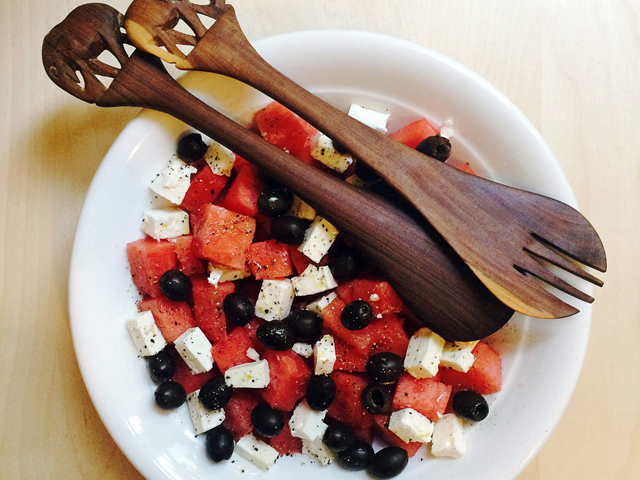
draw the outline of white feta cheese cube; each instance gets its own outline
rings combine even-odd
[[[261,360],[260,359],[260,356],[258,352],[254,349],[252,348],[248,348],[246,352],[246,356],[252,360],[257,361]]]
[[[310,358],[313,353],[313,346],[309,344],[297,342],[292,346],[292,350],[297,354],[305,358]]]
[[[443,123],[440,130],[440,136],[450,139],[453,135],[454,134],[453,129],[453,121],[450,119],[446,119]]]
[[[190,230],[189,221],[189,215],[184,211],[177,208],[169,207],[144,211],[142,222],[142,231],[156,240],[167,239],[189,234]]]
[[[323,309],[327,306],[337,298],[337,294],[334,292],[332,292],[310,303],[306,307],[306,309],[321,314]]]
[[[318,460],[321,465],[325,466],[330,464],[333,458],[333,454],[326,446],[323,442],[321,437],[313,441],[302,439],[302,453],[309,456],[313,457]]]
[[[235,154],[230,150],[218,143],[212,140],[208,142],[208,149],[204,156],[205,160],[215,175],[221,175],[230,176],[235,162]]]
[[[302,400],[295,408],[289,421],[289,425],[292,436],[311,441],[322,438],[328,426],[323,421],[326,414],[326,410],[318,412],[310,408],[306,400]]]
[[[203,405],[199,399],[199,395],[200,389],[187,395],[187,403],[190,416],[194,427],[195,435],[199,435],[208,431],[220,425],[225,420],[225,413],[223,409],[215,410],[209,410]]]
[[[167,344],[165,339],[161,333],[155,322],[153,315],[150,311],[144,311],[137,314],[131,319],[125,322],[133,342],[141,357],[145,357],[154,355],[160,352]]]
[[[207,267],[208,273],[208,282],[216,287],[219,283],[223,283],[238,280],[252,275],[246,264],[244,269],[236,269],[211,262],[209,262]]]
[[[370,127],[383,133],[387,133],[387,122],[390,115],[374,111],[355,104],[351,104],[348,114],[351,117]]]
[[[225,383],[234,388],[264,388],[270,383],[270,372],[267,360],[259,360],[261,361],[251,362],[234,366],[228,369],[225,373]]]
[[[298,248],[299,251],[316,263],[319,262],[328,251],[338,234],[338,230],[329,222],[324,218],[317,216],[309,227],[305,233],[304,240]]]
[[[342,154],[336,150],[331,139],[322,133],[318,133],[314,139],[314,145],[311,151],[311,156],[329,168],[342,173],[353,163],[353,159],[350,155]]]
[[[191,175],[197,172],[196,168],[185,163],[176,156],[173,156],[166,167],[150,182],[150,186],[151,190],[174,204],[179,205],[181,204],[189,188]]]
[[[262,470],[267,471],[275,462],[279,454],[273,447],[258,439],[254,435],[249,434],[237,441],[233,451],[246,460],[252,463]]]
[[[471,367],[475,360],[475,356],[471,353],[479,341],[473,341],[471,342],[446,342],[443,349],[440,360],[440,365],[444,367],[449,368],[466,373]]]
[[[286,215],[293,216],[309,220],[314,220],[316,216],[316,211],[312,207],[297,196],[294,195],[294,200],[292,206]]]
[[[435,424],[422,414],[411,408],[406,408],[392,413],[389,420],[389,429],[405,442],[415,442],[428,443],[431,439]]]
[[[268,321],[285,319],[289,314],[294,297],[294,291],[292,283],[290,279],[285,279],[281,280],[264,280],[261,286],[258,298],[255,305],[255,315],[258,317]]]
[[[335,345],[332,335],[327,334],[317,341],[313,348],[314,358],[314,370],[316,375],[330,374],[333,370],[336,359],[336,354]]]
[[[302,272],[300,276],[292,277],[291,281],[295,290],[296,296],[306,296],[326,291],[334,288],[338,286],[330,270],[329,266],[324,266],[318,267],[312,264],[309,264],[306,269]]]
[[[177,351],[191,370],[192,374],[197,374],[207,372],[213,368],[214,361],[211,352],[211,344],[199,327],[194,327],[187,330],[175,340],[174,344]]]
[[[415,333],[410,339],[406,355],[404,361],[404,368],[413,376],[418,379],[427,378],[431,378],[437,374],[440,359],[445,342],[445,340],[441,337],[427,328],[422,328]]]
[[[454,414],[446,414],[436,423],[433,431],[431,453],[437,457],[448,457],[457,458],[463,456],[465,452],[466,444],[464,436],[462,421]]]

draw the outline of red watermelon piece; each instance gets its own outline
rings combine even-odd
[[[223,302],[225,297],[236,290],[233,282],[228,282],[220,283],[216,286],[210,284],[204,276],[192,277],[193,293],[193,308],[195,316],[195,321],[209,340],[213,342],[217,342],[225,339],[227,335],[227,323],[223,308]]]
[[[253,243],[249,246],[247,254],[247,262],[255,278],[259,280],[268,279],[277,279],[287,277],[293,273],[287,245],[273,239],[265,241]]]
[[[346,303],[349,303],[356,300],[364,300],[371,304],[375,316],[402,312],[404,306],[401,299],[389,284],[388,282],[382,281],[363,279],[357,279],[340,285],[336,290],[341,299]]]
[[[369,382],[368,378],[364,375],[356,373],[344,372],[334,370],[331,375],[336,385],[336,395],[334,400],[327,410],[327,415],[332,418],[338,421],[357,428],[369,428],[373,426],[373,415],[365,410],[361,398],[363,389],[367,386]]]
[[[220,340],[212,346],[211,352],[214,360],[220,371],[224,374],[226,370],[236,365],[247,363],[252,361],[246,354],[247,350],[254,346],[246,330],[238,326],[230,332],[225,339]]]
[[[397,384],[393,400],[393,411],[409,408],[412,408],[421,413],[432,421],[437,422],[440,417],[445,411],[452,390],[450,386],[441,383],[431,378],[425,379],[417,379],[405,372],[400,378]]]
[[[251,421],[251,411],[262,401],[256,393],[248,389],[234,389],[232,399],[224,406],[225,418],[222,424],[231,432],[235,441],[253,432],[253,427]]]
[[[240,328],[243,328],[247,334],[251,342],[251,347],[255,350],[261,355],[264,353],[266,347],[257,339],[256,332],[258,327],[266,322],[266,321],[258,317],[254,317],[248,324]]]
[[[360,353],[353,347],[348,344],[337,337],[334,337],[334,341],[336,353],[336,360],[334,366],[334,370],[354,372],[366,372],[366,365],[368,357]]]
[[[166,241],[157,241],[147,237],[136,241],[128,243],[126,247],[133,282],[140,294],[155,297],[162,295],[159,288],[158,283],[159,279],[165,272],[176,268],[177,260],[173,245]]]
[[[258,169],[251,165],[245,165],[240,168],[227,193],[221,205],[229,210],[251,217],[255,216],[258,212],[257,207],[257,200],[261,192],[264,190],[265,186],[258,176]]]
[[[186,392],[188,394],[198,390],[206,383],[217,375],[217,372],[215,368],[207,372],[197,374],[193,374],[188,366],[175,350],[174,348],[172,351],[176,360],[176,371],[172,379],[174,381],[182,385]]]
[[[475,175],[477,175],[477,174],[473,168],[472,168],[468,162],[458,166],[457,169],[461,170],[468,173]]]
[[[173,244],[178,263],[177,268],[186,275],[189,276],[197,275],[205,273],[204,264],[195,255],[192,248],[193,236],[191,235],[184,235],[170,239],[169,238],[169,243]]]
[[[228,177],[221,175],[214,174],[209,165],[206,165],[192,178],[190,186],[180,206],[189,212],[195,212],[202,204],[210,204],[214,202],[227,183]]]
[[[270,382],[268,386],[260,391],[263,398],[272,408],[276,408],[284,411],[292,411],[298,400],[305,396],[307,386],[312,374],[311,369],[301,357],[291,350],[281,351],[266,349],[262,358],[268,361],[270,373]]]
[[[479,342],[472,352],[475,357],[474,363],[467,373],[459,372],[452,369],[444,368],[440,368],[441,378],[442,383],[453,387],[454,392],[467,389],[472,390],[484,395],[495,393],[501,391],[502,379],[502,369],[500,355],[495,350],[485,343]]]
[[[404,319],[396,315],[386,315],[381,318],[371,323],[375,327],[375,331],[371,334],[374,339],[370,355],[382,352],[392,352],[404,358],[409,342],[409,337],[405,331],[404,326]]]
[[[343,341],[354,348],[362,355],[367,356],[374,341],[372,335],[375,329],[374,322],[363,329],[356,331],[352,331],[345,328],[340,321],[340,315],[346,304],[340,297],[336,297],[329,305],[322,309],[322,317],[325,328]]]
[[[172,343],[187,330],[196,326],[196,324],[189,304],[185,302],[174,302],[161,295],[161,297],[142,299],[137,305],[139,311],[151,311],[154,317],[155,321],[163,336],[168,343]]]
[[[438,134],[439,133],[424,117],[404,127],[396,132],[389,135],[392,138],[412,148],[414,148],[424,139]]]

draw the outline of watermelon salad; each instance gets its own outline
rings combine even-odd
[[[144,237],[126,245],[132,279],[141,296],[137,314],[126,322],[139,356],[145,359],[151,379],[157,384],[155,403],[163,409],[188,408],[196,435],[201,438],[213,463],[228,460],[234,452],[265,471],[282,455],[307,454],[323,466],[333,462],[348,470],[365,470],[375,478],[390,478],[402,472],[410,458],[423,448],[434,457],[461,457],[465,451],[464,427],[488,416],[486,396],[501,391],[501,356],[485,342],[450,343],[421,325],[373,265],[365,261],[347,238],[305,202],[271,180],[243,158],[196,132],[186,132],[178,141],[177,152],[150,183],[150,188],[172,205],[142,212]],[[275,101],[256,113],[254,126],[264,138],[303,161],[361,187],[368,188],[401,202],[383,181],[320,132]],[[450,125],[445,122],[440,133],[424,118],[390,134],[392,138],[445,162],[450,155]],[[352,105],[349,115],[386,133],[388,115]],[[474,173],[468,164],[459,167]]]

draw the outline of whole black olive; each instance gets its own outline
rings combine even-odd
[[[146,361],[150,377],[154,382],[161,383],[170,380],[173,376],[176,370],[177,365],[174,356],[165,349],[164,349],[155,355],[147,357]]]
[[[300,310],[293,313],[285,320],[293,329],[295,333],[296,340],[300,342],[314,342],[322,335],[323,321],[322,316],[312,310]]]
[[[209,431],[206,435],[205,446],[207,455],[213,462],[219,462],[230,459],[234,451],[234,442],[232,434],[228,429],[221,425]]]
[[[391,352],[380,352],[370,357],[366,364],[366,370],[370,377],[376,382],[384,384],[392,383],[398,380],[404,370],[403,358],[396,354]]]
[[[283,351],[291,348],[296,340],[294,329],[288,324],[279,320],[274,320],[261,325],[256,329],[256,336],[261,343],[266,347],[270,349]]]
[[[460,417],[468,421],[477,422],[484,420],[488,416],[489,410],[488,404],[482,395],[472,390],[463,390],[456,393],[453,398],[452,404],[454,412]]]
[[[176,152],[179,158],[183,160],[186,163],[192,163],[198,161],[204,156],[208,149],[201,136],[199,133],[191,133],[181,137],[178,142]]]
[[[168,270],[159,278],[159,287],[162,294],[170,300],[180,302],[188,300],[192,293],[192,283],[189,277],[179,270]]]
[[[165,410],[170,410],[180,407],[186,400],[186,394],[185,390],[181,384],[170,380],[162,383],[158,386],[155,392],[155,401],[158,407]]]
[[[239,293],[233,292],[226,296],[223,301],[223,310],[227,319],[228,319],[234,324],[238,326],[244,326],[252,320],[254,316],[254,306],[249,299]]]
[[[353,430],[351,427],[341,423],[334,424],[330,424],[325,431],[323,438],[323,442],[327,447],[330,450],[337,453],[347,450],[355,443],[356,438]]]
[[[349,249],[339,253],[333,260],[330,265],[330,270],[335,278],[340,281],[345,281],[352,280],[357,275],[361,268],[362,262],[361,256],[359,251],[355,249]]]
[[[376,478],[381,479],[388,479],[399,475],[406,467],[408,463],[408,454],[406,450],[400,447],[393,446],[389,446],[378,451],[373,457],[367,468],[367,473]]]
[[[289,245],[298,245],[302,243],[306,231],[310,224],[310,221],[305,219],[293,216],[282,216],[274,218],[271,224],[271,235],[279,242]]]
[[[392,408],[393,393],[387,385],[377,383],[373,383],[368,385],[363,389],[361,397],[364,408],[369,412],[373,414],[379,414],[388,412]]]
[[[353,471],[364,470],[370,463],[374,455],[373,447],[360,439],[356,439],[351,447],[339,453],[336,458],[338,464],[344,469]]]
[[[361,300],[356,300],[346,305],[342,311],[340,319],[343,326],[348,329],[353,331],[362,329],[369,325],[373,318],[373,310],[369,302]]]
[[[257,201],[257,209],[260,214],[270,217],[275,217],[286,214],[292,207],[294,200],[294,196],[291,191],[283,187],[278,187],[274,188],[268,188],[259,194]]]
[[[451,145],[448,138],[438,135],[434,135],[423,140],[416,146],[416,150],[424,154],[432,157],[442,162],[446,161],[449,157],[451,152]]]
[[[273,408],[267,403],[263,402],[254,407],[251,413],[251,422],[256,431],[263,436],[272,438],[278,436],[283,431],[285,424],[282,412]]]
[[[325,410],[330,406],[334,399],[336,394],[336,385],[333,379],[327,375],[317,375],[312,377],[307,387],[306,394],[306,399],[310,408],[317,411],[321,411]]]
[[[198,397],[201,403],[209,410],[218,410],[224,407],[230,400],[233,393],[233,389],[225,383],[224,377],[218,377],[210,380],[201,387]]]

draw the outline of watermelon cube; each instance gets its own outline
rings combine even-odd
[[[291,350],[281,351],[266,349],[262,358],[267,360],[269,364],[270,374],[270,383],[266,388],[260,391],[263,398],[271,407],[286,411],[292,411],[298,400],[305,396],[308,383],[312,375],[312,370],[303,359]]]
[[[234,389],[232,397],[224,408],[225,415],[225,419],[222,424],[230,430],[235,441],[253,432],[253,427],[251,421],[251,411],[262,401],[259,396],[255,393],[246,389]]]
[[[196,324],[189,304],[185,302],[175,302],[163,296],[159,297],[147,298],[140,301],[137,305],[139,311],[151,311],[154,317],[156,323],[167,343],[172,343],[187,330],[196,326]]]
[[[370,355],[382,352],[392,352],[404,358],[409,342],[409,337],[404,328],[404,319],[396,315],[386,315],[381,318],[374,320],[371,325],[374,326],[375,331],[371,334],[374,339]]]
[[[452,386],[454,392],[467,389],[472,390],[484,395],[495,393],[501,391],[502,379],[502,371],[500,355],[495,350],[485,343],[481,342],[476,345],[472,352],[475,358],[474,362],[469,371],[465,373],[446,368],[440,368],[441,378],[442,383]]]
[[[203,263],[195,255],[192,248],[193,236],[191,235],[184,235],[178,237],[172,238],[167,241],[175,246],[174,247],[177,259],[177,268],[186,275],[189,276],[203,274],[205,271]]]
[[[247,262],[255,278],[259,280],[268,279],[277,279],[287,277],[293,274],[290,258],[288,246],[273,239],[265,241],[253,243],[249,246],[247,253]]]
[[[220,283],[216,286],[210,284],[204,276],[192,277],[193,310],[195,315],[195,322],[209,340],[215,343],[226,338],[227,328],[227,323],[223,308],[223,302],[225,297],[229,294],[235,292],[235,284],[231,282]]]
[[[355,348],[343,341],[338,337],[334,337],[334,342],[336,354],[336,360],[334,366],[334,370],[357,372],[366,372],[366,365],[368,357],[358,352]]]
[[[392,138],[412,148],[414,148],[424,139],[438,134],[438,132],[424,117],[404,127],[396,132],[389,135]]]
[[[230,267],[238,269],[244,269],[247,250],[252,241],[255,230],[255,220],[249,217],[215,205],[208,205],[200,207],[194,232],[193,249],[197,257]]]
[[[228,177],[214,174],[209,165],[205,165],[191,180],[190,186],[180,206],[189,212],[195,212],[202,204],[210,204],[214,202],[227,183]]]
[[[363,390],[369,383],[368,378],[364,375],[356,373],[334,371],[330,374],[336,385],[336,395],[334,400],[327,410],[327,415],[336,420],[356,428],[370,428],[374,425],[373,415],[365,410],[361,399]]]
[[[264,190],[265,186],[258,176],[258,169],[251,165],[246,165],[240,168],[227,193],[221,205],[229,210],[251,217],[253,217],[258,213],[257,206],[257,200],[261,192]]]
[[[173,245],[166,241],[157,241],[147,237],[136,241],[128,243],[126,247],[133,282],[141,295],[146,295],[152,297],[157,297],[161,295],[158,283],[159,279],[165,272],[176,268],[177,260]]]
[[[220,371],[224,374],[229,367],[253,361],[247,355],[247,350],[254,347],[249,335],[245,329],[239,327],[234,329],[228,334],[226,338],[219,341],[213,345],[211,350],[213,358]]]
[[[393,399],[393,411],[400,410],[407,408],[412,408],[422,414],[433,422],[437,422],[440,416],[444,414],[452,390],[451,386],[445,385],[431,378],[423,379],[417,379],[405,372],[398,381]]]

